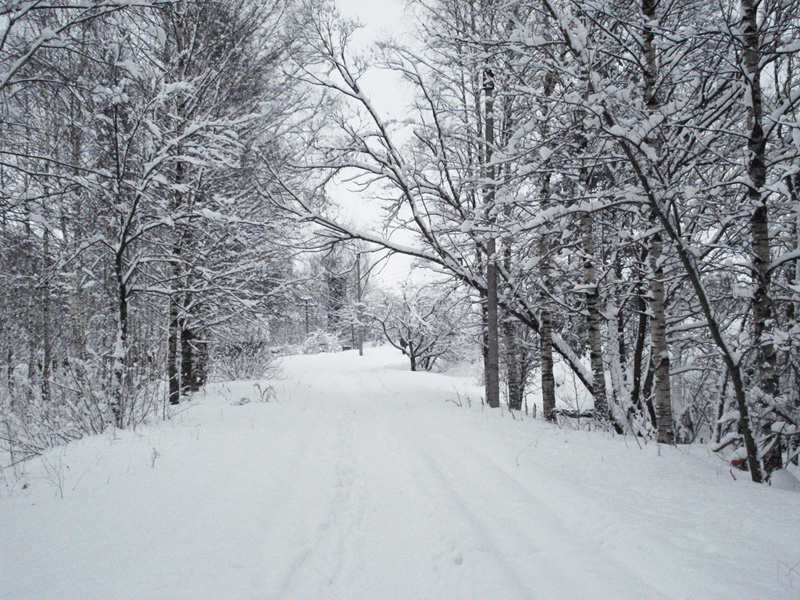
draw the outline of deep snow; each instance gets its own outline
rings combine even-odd
[[[639,445],[631,438],[564,429],[480,407],[481,390],[468,378],[407,371],[407,361],[391,349],[370,349],[364,358],[352,353],[284,358],[282,380],[273,382],[278,401],[263,404],[252,382],[211,384],[192,406],[167,422],[74,443],[27,464],[25,476],[0,488],[0,598],[33,600],[326,599],[633,599],[758,600],[800,599],[800,495],[732,479],[723,461],[703,450]]]

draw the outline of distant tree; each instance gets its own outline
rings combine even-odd
[[[378,323],[388,342],[409,358],[411,371],[431,370],[439,360],[457,357],[459,346],[466,337],[466,329],[473,325],[474,314],[467,298],[451,285],[429,284],[417,287],[407,282],[397,294],[387,293],[371,315]]]

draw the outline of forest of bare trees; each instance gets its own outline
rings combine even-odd
[[[206,381],[216,361],[284,344],[279,333],[292,324],[292,342],[329,332],[327,345],[353,347],[367,328],[380,331],[410,358],[412,369],[433,367],[438,359],[472,343],[483,357],[486,404],[521,409],[532,377],[541,389],[543,419],[565,418],[556,401],[555,361],[566,365],[593,397],[592,426],[667,444],[700,442],[741,447],[740,464],[757,482],[798,456],[800,416],[800,17],[798,0],[720,2],[648,0],[412,0],[407,9],[416,22],[413,41],[383,41],[367,58],[350,47],[355,27],[325,1],[151,0],[47,3],[31,0],[4,2],[0,15],[0,440],[20,459],[74,438],[159,417]],[[447,284],[385,294],[366,308],[367,255],[387,251],[414,256]],[[337,217],[329,186],[338,176],[356,182],[384,216],[383,222],[361,228]],[[386,69],[404,78],[412,105],[404,117],[382,113],[361,82],[366,72]]]
[[[411,3],[419,24],[417,44],[383,43],[378,64],[403,75],[415,96],[413,115],[399,122],[381,114],[359,83],[366,67],[353,57],[347,42],[352,29],[328,16],[303,32],[305,44],[315,49],[316,66],[304,74],[308,83],[339,99],[340,112],[328,135],[316,137],[313,167],[355,173],[380,190],[389,216],[382,229],[362,231],[337,222],[300,193],[288,207],[334,236],[359,239],[426,260],[473,290],[483,301],[487,401],[497,405],[498,339],[505,347],[506,374],[514,376],[520,327],[537,332],[544,418],[554,418],[553,353],[565,361],[594,397],[594,420],[600,425],[670,443],[698,441],[743,445],[742,459],[756,481],[787,460],[796,460],[799,380],[797,307],[800,297],[798,170],[798,3],[612,2],[571,1],[463,2],[445,1]],[[385,231],[410,229],[419,241],[413,248],[397,243]]]
[[[286,66],[295,57],[295,31],[302,26],[302,13],[289,2],[260,3],[243,0],[208,2],[157,1],[149,2],[6,2],[2,19],[2,132],[0,152],[0,242],[2,249],[0,341],[3,357],[1,436],[20,458],[58,443],[113,426],[128,427],[161,413],[207,380],[210,353],[244,337],[241,332],[266,329],[266,314],[285,302],[291,273],[291,233],[275,210],[261,202],[258,189],[272,184],[259,165],[279,169],[286,154],[282,140],[302,111],[300,95]]]

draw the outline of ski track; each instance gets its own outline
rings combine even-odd
[[[616,438],[558,430],[540,423],[501,421],[497,411],[461,408],[443,402],[453,384],[442,375],[407,373],[397,355],[377,349],[374,357],[298,357],[285,361],[285,380],[275,383],[279,402],[230,407],[230,401],[252,392],[252,384],[234,383],[210,390],[208,398],[175,422],[112,441],[110,449],[89,439],[64,455],[75,461],[86,454],[84,473],[63,501],[22,494],[0,501],[0,600],[109,599],[324,600],[494,600],[800,600],[800,575],[796,576],[799,500],[794,496],[764,496],[747,507],[750,521],[739,527],[725,515],[736,512],[746,494],[768,494],[772,491],[704,481],[709,471],[692,471],[691,462],[662,462],[685,479],[654,473],[647,479],[625,472],[646,473],[658,464],[652,448],[634,452]],[[782,500],[790,516],[781,528],[769,527]],[[453,379],[462,395],[479,393],[473,385]],[[3,517],[6,506],[15,516]]]
[[[660,599],[665,597],[638,580],[621,565],[603,555],[602,550],[589,546],[564,524],[557,512],[495,462],[459,439],[449,438],[439,441],[434,455],[428,450],[424,457],[431,467],[439,484],[448,491],[458,507],[474,525],[485,541],[484,549],[510,577],[520,592],[519,598],[579,598],[606,597],[612,583],[615,597]],[[606,574],[592,567],[600,554]],[[518,571],[506,561],[499,562],[503,556],[514,556]],[[592,591],[598,579],[609,579],[600,591]],[[445,473],[443,465],[458,465],[458,471]],[[534,542],[537,538],[548,539],[546,548]],[[526,579],[519,575],[521,571],[533,572]],[[581,578],[575,577],[575,569],[581,569]],[[506,532],[506,538],[498,538],[498,532]],[[526,593],[533,586],[534,594]]]

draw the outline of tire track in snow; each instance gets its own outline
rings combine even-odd
[[[649,591],[645,598],[661,598],[670,593],[679,598],[692,594],[691,587],[682,592],[672,586],[668,591],[661,583],[665,581],[706,581],[709,589],[721,589],[720,582],[710,574],[731,569],[732,577],[725,581],[728,590],[736,590],[737,562],[721,555],[711,557],[704,549],[706,545],[726,547],[724,535],[709,538],[709,534],[694,531],[691,524],[708,521],[697,516],[688,517],[686,511],[694,510],[690,502],[681,507],[667,505],[652,489],[644,495],[633,490],[623,505],[610,503],[620,498],[618,490],[609,495],[607,488],[574,468],[574,464],[564,467],[554,464],[551,455],[539,456],[534,467],[528,462],[527,468],[514,468],[514,456],[518,454],[520,446],[499,435],[492,442],[488,438],[475,445],[474,436],[486,436],[487,431],[470,428],[456,431],[459,446],[470,450],[509,480],[513,481],[534,498],[545,511],[557,517],[562,531],[581,531],[583,550],[602,558],[606,571],[615,575],[624,573],[627,581],[638,581],[638,589]],[[674,522],[679,536],[665,535],[663,526],[653,525],[664,519]],[[691,557],[699,545],[705,563],[699,563]],[[651,556],[659,556],[658,568],[654,568]],[[487,453],[485,448],[497,447],[498,453]],[[584,477],[593,483],[590,487],[580,482]],[[729,597],[730,591],[720,592],[720,597]],[[620,520],[620,512],[624,512],[625,518]]]
[[[379,506],[393,501],[390,496],[402,494],[407,505],[402,515],[415,514],[424,525],[413,530],[416,540],[402,536],[386,556],[390,561],[407,552],[422,554],[426,559],[397,564],[399,569],[426,568],[429,580],[418,587],[430,592],[439,585],[437,597],[454,597],[452,588],[460,588],[459,598],[486,598],[498,589],[514,590],[512,598],[605,598],[611,588],[620,598],[665,598],[596,546],[579,538],[581,531],[572,531],[549,499],[538,496],[488,455],[477,450],[482,444],[471,444],[467,438],[476,433],[490,448],[502,438],[486,431],[439,423],[437,411],[427,404],[395,405],[388,419],[384,403],[391,402],[382,372],[364,373],[355,381],[339,373],[325,379],[332,389],[342,390],[329,402],[330,415],[340,413],[336,422],[336,449],[319,450],[334,457],[335,491],[311,547],[304,551],[286,586],[286,597],[345,597],[336,590],[369,589],[380,566],[366,554],[381,545],[380,535],[367,529],[398,518]],[[587,502],[572,490],[562,496],[566,501]]]
[[[321,456],[325,456],[327,465],[332,475],[332,492],[324,508],[320,511],[312,526],[313,531],[305,547],[298,555],[285,575],[279,592],[274,598],[336,598],[335,589],[343,571],[345,560],[356,553],[347,549],[363,516],[363,496],[353,448],[353,425],[356,418],[355,412],[346,410],[339,416],[334,427],[335,435],[325,444],[317,445],[315,456],[309,460],[314,461]]]
[[[492,531],[492,523],[480,514],[480,509],[472,506],[469,497],[456,488],[454,482],[464,478],[452,469],[469,457],[465,455],[458,457],[449,456],[444,462],[442,447],[448,438],[443,437],[441,431],[430,431],[430,425],[412,412],[406,415],[415,422],[399,421],[393,423],[392,434],[397,441],[399,453],[414,467],[416,486],[423,490],[433,507],[438,529],[443,531],[441,537],[447,549],[440,554],[448,554],[453,563],[462,569],[460,579],[470,586],[462,591],[471,595],[457,597],[486,598],[499,589],[504,590],[504,600],[515,598],[530,600],[538,599],[529,582],[518,567],[506,558],[510,554],[501,545]],[[525,546],[522,552],[528,560],[534,560],[539,553],[539,547],[528,540],[520,540],[519,546]],[[509,588],[513,588],[517,594],[508,597]],[[518,546],[512,554],[521,552]],[[465,544],[465,537],[472,541]],[[477,481],[477,486],[486,484]],[[578,597],[567,594],[563,597]]]
[[[427,465],[428,471],[437,487],[448,497],[450,509],[448,513],[455,511],[460,519],[462,525],[467,525],[479,540],[480,544],[477,549],[484,552],[490,556],[492,561],[496,563],[507,580],[511,582],[519,593],[519,598],[531,599],[535,598],[530,589],[516,568],[505,559],[504,553],[500,548],[484,522],[468,505],[464,498],[451,483],[452,477],[446,476],[435,459],[430,454],[423,452],[418,452],[418,456]],[[463,552],[456,551],[456,559],[459,564],[463,564]],[[462,536],[457,532],[452,534],[455,540]],[[532,547],[531,556],[538,552],[538,548]],[[459,541],[455,541],[456,548]]]
[[[480,460],[492,470],[508,495],[516,498],[515,504],[526,507],[527,511],[537,516],[535,527],[538,531],[546,527],[550,541],[557,540],[561,555],[578,561],[581,565],[582,580],[591,582],[594,587],[600,579],[606,579],[606,586],[615,588],[615,597],[624,597],[629,599],[656,600],[669,598],[660,591],[654,588],[626,565],[598,544],[593,544],[586,540],[582,528],[570,527],[558,510],[554,498],[545,496],[534,486],[520,481],[495,459],[461,439],[459,443],[464,450],[472,450],[471,457]],[[565,487],[559,486],[563,490],[558,495],[560,505],[573,503],[585,506],[591,503],[591,510],[596,520],[593,525],[600,528],[616,526],[619,521],[609,515],[605,506],[592,501],[587,491],[575,489],[575,493],[564,493]],[[608,590],[598,596],[598,591],[586,587],[584,591],[594,597],[607,597]],[[602,565],[588,566],[590,562],[602,561]],[[587,560],[580,560],[579,555],[583,556]],[[552,545],[547,551],[553,550]]]
[[[359,569],[349,568],[351,589],[363,590],[362,598],[400,599],[417,598],[468,598],[466,590],[455,591],[463,587],[463,574],[456,572],[461,561],[453,556],[452,538],[437,507],[437,496],[421,480],[424,467],[398,440],[392,424],[402,415],[394,414],[390,416],[376,412],[359,424],[357,443],[359,467],[363,474],[366,496],[364,516],[354,540],[354,547],[360,551]]]
[[[427,465],[433,480],[450,499],[452,507],[483,543],[476,549],[488,553],[508,575],[523,598],[595,598],[622,597],[632,600],[636,598],[651,600],[667,598],[599,548],[585,542],[565,524],[549,502],[544,501],[500,466],[497,462],[460,437],[436,435],[427,423],[420,422],[416,428],[417,434],[408,444]],[[515,512],[505,515],[501,511],[510,508]],[[490,496],[483,491],[490,489],[495,492]]]
[[[297,549],[290,557],[268,552],[262,558],[265,564],[263,577],[268,591],[265,597],[278,600],[295,597],[304,597],[301,589],[299,596],[297,590],[317,578],[308,576],[309,570],[315,569],[315,563],[327,560],[327,556],[319,557],[325,546],[324,541],[325,531],[335,505],[339,500],[340,476],[338,472],[340,440],[334,433],[339,431],[340,417],[335,428],[331,428],[328,417],[316,412],[296,416],[304,423],[288,435],[296,440],[297,448],[291,460],[282,465],[284,473],[278,485],[284,490],[277,498],[269,498],[268,506],[278,508],[271,516],[271,525],[265,533],[266,541],[292,539]]]

